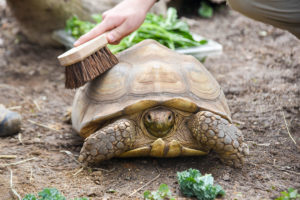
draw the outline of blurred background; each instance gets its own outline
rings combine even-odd
[[[75,161],[84,142],[72,130],[71,125],[64,123],[64,115],[72,103],[75,91],[64,89],[64,70],[57,61],[57,56],[67,50],[65,46],[53,39],[53,31],[65,29],[67,20],[76,15],[79,20],[84,21],[83,30],[96,23],[92,15],[101,13],[117,4],[120,0],[0,0],[0,104],[22,115],[21,131],[16,135],[0,138],[0,155],[13,155],[12,160],[0,158],[0,199],[18,199],[11,191],[9,168],[2,165],[33,158],[28,162],[10,166],[14,173],[13,180],[15,190],[22,196],[39,191],[46,187],[55,187],[65,194],[67,198],[86,196],[92,199],[133,199],[128,197],[134,191],[160,174],[161,175],[144,189],[155,191],[160,183],[166,183],[176,197],[181,197],[176,179],[176,172],[192,168],[199,169],[202,174],[209,173],[215,177],[215,182],[221,185],[226,191],[226,199],[272,199],[279,196],[280,192],[290,187],[300,188],[300,154],[299,149],[300,137],[300,43],[298,39],[286,31],[249,19],[230,9],[224,1],[176,0],[168,2],[161,0],[153,7],[152,12],[166,16],[169,7],[176,8],[179,20],[187,24],[191,32],[223,46],[221,53],[207,56],[201,60],[219,83],[225,93],[232,115],[233,121],[242,131],[250,149],[250,154],[243,169],[237,170],[223,165],[214,154],[203,157],[164,159],[153,158],[113,159],[94,169],[78,172],[81,166]],[[142,198],[142,190],[133,195],[135,199]],[[294,137],[296,144],[289,138],[288,131]]]

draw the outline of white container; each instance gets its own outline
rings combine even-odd
[[[197,47],[193,47],[182,49],[176,49],[177,52],[185,54],[192,55],[197,58],[200,59],[204,58],[205,57],[213,55],[217,55],[221,54],[223,49],[222,45],[213,40],[211,40],[204,38],[201,36],[196,34],[192,34],[194,39],[197,41],[200,41],[205,39],[208,41],[207,44],[198,46]]]

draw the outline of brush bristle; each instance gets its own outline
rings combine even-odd
[[[115,55],[111,53],[109,49],[105,46],[93,54],[89,56],[83,60],[74,64],[65,67],[65,72],[66,78],[65,87],[70,89],[77,88],[83,85],[87,82],[91,80],[92,80],[106,71],[118,63],[118,60]]]

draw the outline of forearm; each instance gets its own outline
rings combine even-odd
[[[134,31],[142,24],[145,18],[147,13],[154,4],[155,4],[156,0],[124,0],[113,8],[103,13],[103,21],[99,24],[89,32],[81,37],[76,41],[74,45],[77,46],[106,32],[107,36],[108,42],[112,44],[117,44],[120,40]]]
[[[231,8],[245,15],[246,16],[259,21],[270,24],[276,27],[288,30],[300,39],[300,0],[271,0],[273,1],[267,0],[227,0]]]

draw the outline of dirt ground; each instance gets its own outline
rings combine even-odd
[[[214,153],[204,157],[164,159],[152,158],[112,159],[92,169],[80,171],[81,166],[76,162],[83,140],[72,131],[71,126],[62,122],[66,109],[72,102],[74,91],[64,89],[64,77],[63,70],[58,64],[56,58],[63,50],[40,47],[29,43],[20,32],[15,20],[4,5],[0,5],[0,102],[13,110],[21,113],[23,117],[22,130],[17,136],[0,138],[0,155],[16,155],[15,159],[0,159],[0,200],[17,199],[11,192],[10,181],[10,168],[13,173],[13,187],[22,197],[28,193],[35,193],[45,187],[56,187],[68,198],[87,196],[91,199],[141,199],[144,190],[156,190],[161,183],[168,184],[176,198],[184,199],[180,193],[175,173],[192,167],[198,169],[203,173],[211,173],[215,179],[226,191],[225,199],[272,199],[279,195],[279,192],[290,187],[300,189],[300,57],[300,41],[287,32],[250,20],[227,8],[209,20],[195,18],[188,20],[194,32],[215,40],[222,44],[224,48],[222,55],[207,58],[204,64],[219,82],[227,97],[233,120],[242,131],[250,148],[250,155],[242,169],[236,169],[223,165]],[[18,162],[25,161],[14,165],[5,166],[5,164]],[[288,129],[295,140],[296,145],[289,136]],[[146,186],[132,195],[131,194],[144,185]]]

